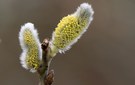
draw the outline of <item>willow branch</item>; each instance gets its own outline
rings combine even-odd
[[[43,53],[43,57],[42,55],[43,60],[41,65],[39,69],[38,68],[39,77],[40,75],[40,80],[39,85],[51,85],[54,80],[54,71],[53,70],[49,71],[49,69],[52,58],[51,58],[47,55],[49,50],[48,46],[49,44],[49,39],[45,39],[41,45]]]

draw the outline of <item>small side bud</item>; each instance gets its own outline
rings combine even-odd
[[[45,80],[45,85],[51,85],[54,80],[54,70],[53,70],[49,71],[49,72]]]
[[[94,12],[91,6],[92,5],[90,5],[87,3],[82,3],[78,8],[75,13],[72,14],[65,17],[61,20],[60,21],[60,22],[55,29],[54,33],[53,31],[52,40],[51,39],[50,44],[49,46],[51,50],[50,52],[50,56],[52,56],[52,57],[56,55],[57,52],[61,52],[60,53],[64,52],[69,49],[70,49],[73,44],[77,42],[77,41],[88,28],[89,25],[93,19],[93,16]]]
[[[28,69],[32,72],[36,72],[40,65],[42,58],[42,51],[40,43],[38,36],[37,30],[35,29],[33,24],[31,23],[26,23],[26,24],[22,26],[20,31],[19,34],[19,39],[22,50],[22,53],[20,57],[21,62],[22,66],[26,69]]]

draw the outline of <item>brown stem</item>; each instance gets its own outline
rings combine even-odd
[[[46,38],[41,45],[43,52],[42,59],[43,57],[42,61],[43,60],[41,65],[39,69],[38,70],[38,71],[40,77],[40,81],[39,85],[51,85],[54,79],[54,71],[53,70],[49,71],[49,68],[52,58],[51,59],[48,55],[49,46],[48,48],[49,42],[48,38],[47,40]]]

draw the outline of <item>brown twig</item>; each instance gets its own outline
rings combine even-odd
[[[43,55],[42,56],[43,60],[41,65],[39,69],[38,68],[39,77],[40,75],[40,80],[39,85],[51,85],[54,80],[54,71],[53,70],[49,71],[50,61],[51,63],[52,57],[51,59],[48,55],[49,47],[48,48],[49,43],[49,39],[44,39],[43,43],[41,45],[43,51]]]

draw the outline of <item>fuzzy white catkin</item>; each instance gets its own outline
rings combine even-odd
[[[22,26],[20,31],[19,33],[19,37],[20,45],[22,49],[22,53],[20,57],[20,59],[22,66],[26,69],[28,69],[32,72],[36,72],[36,71],[39,66],[40,62],[42,59],[42,51],[40,43],[38,36],[38,33],[36,29],[35,29],[33,24],[31,23],[26,23],[26,24]]]
[[[62,19],[55,29],[54,33],[53,31],[52,39],[50,44],[50,48],[51,48],[50,54],[52,57],[56,55],[57,52],[63,53],[64,52],[67,50],[69,50],[73,44],[77,42],[78,40],[82,35],[88,28],[88,27],[93,19],[93,16],[94,12],[90,4],[86,3],[82,3],[73,14],[67,16]]]

